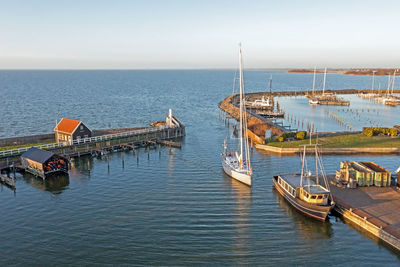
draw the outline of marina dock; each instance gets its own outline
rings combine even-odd
[[[378,186],[358,187],[356,189],[342,188],[332,185],[331,184],[330,189],[336,204],[334,210],[340,214],[344,219],[357,226],[361,229],[370,233],[391,246],[400,251],[400,190],[396,187],[376,187]],[[335,175],[329,175],[328,179],[333,180]]]
[[[60,142],[34,146],[36,148],[54,153],[55,155],[59,155],[68,160],[85,155],[102,156],[114,151],[130,150],[134,150],[141,147],[154,147],[163,145],[178,148],[182,147],[180,143],[171,141],[185,136],[185,125],[170,113],[163,125],[152,127],[143,127],[134,130],[119,132],[91,137],[71,140],[70,142]],[[9,177],[10,171],[25,171],[21,164],[21,155],[30,149],[30,145],[22,148],[0,151],[0,174],[6,172],[8,176],[1,175],[0,180],[4,183],[14,186],[14,179]]]
[[[262,145],[265,143],[265,138],[266,130],[270,130],[271,135],[280,136],[285,133],[290,132],[296,132],[298,129],[293,129],[288,125],[284,125],[271,119],[259,115],[247,109],[248,129],[248,135],[255,144]],[[226,98],[218,104],[220,110],[219,117],[224,120],[229,120],[231,118],[237,119],[239,116],[239,109],[236,103],[237,95],[233,95]],[[306,97],[310,95],[310,91],[302,90],[304,91],[289,91],[271,92],[259,92],[246,94],[248,101],[270,96],[277,97],[298,97],[296,96]],[[381,149],[379,148],[367,148],[361,152],[362,149],[343,149],[339,152],[338,149],[326,149],[326,153],[330,153],[345,154],[370,153],[386,153],[398,153],[400,149],[396,148]],[[358,95],[383,93],[387,90],[379,90],[365,89],[361,90],[351,89],[343,89],[341,90],[325,90],[325,94],[340,95]],[[273,153],[284,154],[290,154],[297,153],[297,151],[288,151],[292,149],[284,149],[281,151],[275,148],[262,147],[267,150],[274,150]],[[353,132],[356,132],[350,123],[348,129],[353,129]],[[293,116],[286,115],[284,116],[293,120]],[[400,93],[400,90],[393,90],[393,93]],[[322,94],[322,91],[315,91],[316,94]],[[313,124],[308,127],[312,127],[312,131],[315,129]],[[339,106],[344,105],[343,103],[338,103]],[[342,121],[343,124],[348,122]],[[300,125],[300,121],[297,122]],[[303,124],[304,120],[301,123]]]

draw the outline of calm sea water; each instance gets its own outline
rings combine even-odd
[[[182,149],[140,150],[139,159],[130,152],[123,152],[125,163],[122,168],[122,153],[111,153],[109,173],[106,160],[86,157],[73,161],[70,176],[44,182],[27,175],[17,175],[16,194],[4,186],[0,186],[0,252],[0,265],[90,265],[94,264],[183,265],[300,265],[374,265],[399,266],[399,255],[367,234],[346,224],[335,216],[325,223],[316,222],[297,213],[273,190],[271,177],[276,173],[299,172],[300,162],[298,156],[280,157],[252,151],[254,178],[254,184],[251,189],[227,177],[222,171],[220,156],[223,140],[231,135],[232,129],[219,120],[217,103],[232,93],[233,70],[217,71],[211,70],[177,71],[0,71],[1,112],[0,137],[8,137],[51,132],[57,118],[68,117],[82,120],[92,129],[139,126],[165,118],[169,107],[186,124],[187,130]],[[265,90],[269,76],[273,74],[274,90],[298,90],[308,88],[313,79],[311,74],[287,74],[283,72],[251,71],[245,73],[247,92]],[[392,171],[400,164],[399,156],[327,156],[323,158],[326,172],[333,173],[341,160],[372,160]],[[370,87],[371,77],[329,74],[327,87],[333,89]],[[304,113],[305,106],[300,103],[298,109],[284,103],[292,99],[281,99],[282,106],[291,112]],[[385,117],[388,124],[394,123],[399,110],[388,108]],[[329,121],[327,129],[344,130],[334,121]],[[234,146],[237,140],[229,139],[230,145]],[[384,84],[385,77],[377,77]]]

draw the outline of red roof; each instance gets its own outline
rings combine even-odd
[[[54,130],[72,134],[81,122],[81,121],[64,118],[62,118],[60,122],[57,125]]]

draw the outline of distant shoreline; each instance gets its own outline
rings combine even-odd
[[[379,76],[383,76],[392,75],[396,72],[396,76],[400,75],[400,71],[397,69],[327,69],[327,72],[333,73],[332,72],[343,74],[346,75],[372,75],[374,74]],[[314,69],[290,69],[289,68],[288,73],[314,73]],[[318,69],[317,68],[316,73],[323,73],[325,69]]]

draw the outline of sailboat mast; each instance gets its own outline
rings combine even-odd
[[[323,94],[324,96],[325,88],[326,80],[327,68],[325,68],[324,76],[323,85]]]
[[[304,170],[305,166],[305,161],[306,151],[306,147],[304,144],[304,148],[302,158],[302,166],[301,170],[300,185],[301,187],[303,184],[303,179],[305,168]]]
[[[314,97],[315,88],[316,74],[316,65],[314,68],[313,84],[312,90],[312,94]]]
[[[372,92],[373,94],[374,87],[375,73],[377,71],[373,71],[372,82]]]
[[[388,76],[388,83],[387,90],[386,94],[388,95],[390,91],[391,77],[390,73]]]
[[[272,96],[272,75],[270,75],[269,84],[269,88],[270,96]]]
[[[396,70],[395,70],[393,75],[392,82],[392,92],[391,92],[393,95],[394,91],[394,87],[396,74]]]
[[[239,80],[240,80],[239,84],[239,88],[240,90],[239,94],[240,100],[239,98],[240,104],[240,127],[239,131],[240,147],[240,160],[242,165],[243,159],[243,87],[243,79],[242,60],[242,50],[241,43],[239,43]]]
[[[316,163],[315,161],[316,167],[316,183],[318,186],[319,182],[318,169],[318,155],[317,148],[317,144],[315,144],[315,159]]]

